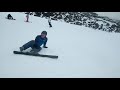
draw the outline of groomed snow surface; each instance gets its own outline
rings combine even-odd
[[[30,19],[29,19],[31,23],[24,22],[26,19],[26,14],[25,14],[18,12],[1,12],[0,15],[0,77],[3,78],[115,78],[119,77],[120,79],[120,34],[118,33],[110,33],[102,31],[92,29],[87,27],[69,24],[64,22],[56,21],[52,21],[53,28],[49,28],[48,21],[47,19],[33,16],[30,16]],[[44,54],[58,55],[59,57],[58,59],[54,59],[41,57],[28,56],[22,55],[17,55],[13,54],[14,49],[15,50],[19,50],[19,47],[31,40],[34,40],[36,36],[40,34],[45,29],[48,33],[47,37],[48,37],[47,49],[44,49],[39,53]],[[17,20],[9,20],[5,19],[5,18],[9,13]]]

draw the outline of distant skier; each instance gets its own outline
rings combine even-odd
[[[29,13],[27,13],[26,18],[26,22],[29,22]]]
[[[42,48],[41,47],[43,44],[43,48],[49,48],[45,46],[47,45],[46,44],[48,39],[46,36],[47,36],[47,32],[46,31],[42,31],[41,34],[42,35],[37,35],[35,39],[36,40],[32,40],[25,44],[21,47],[20,48],[21,53],[22,51],[27,49],[31,47],[33,49],[29,52],[34,53],[38,53]]]
[[[51,18],[48,19],[49,27],[52,27],[51,20]]]

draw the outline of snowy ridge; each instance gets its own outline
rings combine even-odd
[[[44,17],[46,18],[51,17],[51,19],[56,20],[58,20],[66,22],[72,24],[78,25],[82,26],[81,25],[86,27],[93,28],[95,30],[100,30],[110,32],[114,32],[119,33],[120,31],[120,24],[119,26],[120,21],[118,21],[108,18],[110,17],[104,16],[100,16],[96,13],[92,12],[35,12],[34,16],[35,14],[35,16]]]

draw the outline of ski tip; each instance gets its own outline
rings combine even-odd
[[[22,51],[13,51],[14,54],[20,53]]]
[[[17,51],[13,51],[14,54],[20,54],[33,56],[34,56],[47,57],[54,59],[58,59],[58,56],[54,55],[49,55],[37,54],[26,52]]]
[[[14,54],[16,51],[13,51]]]
[[[54,57],[52,57],[50,58],[57,59],[58,59],[58,56]]]

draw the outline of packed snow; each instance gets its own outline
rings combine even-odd
[[[53,28],[49,28],[48,21],[47,19],[33,16],[31,15],[29,19],[31,23],[25,22],[26,18],[26,14],[25,14],[18,12],[1,12],[0,15],[0,43],[1,41],[0,50],[0,77],[3,78],[108,78],[112,77],[113,78],[120,77],[120,34],[118,33],[111,33],[105,32],[82,26],[74,25],[67,23],[59,21],[52,21],[51,20]],[[47,44],[48,48],[43,49],[40,53],[42,54],[59,55],[58,59],[54,59],[42,57],[19,55],[13,54],[14,49],[15,50],[19,50],[19,47],[31,40],[34,40],[36,36],[40,34],[45,29],[48,33],[47,38],[48,36],[48,40]],[[5,19],[5,18],[9,13],[17,20],[9,20]]]

